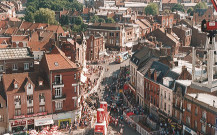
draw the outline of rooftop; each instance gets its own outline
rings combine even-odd
[[[29,49],[26,47],[24,48],[6,48],[0,49],[0,60],[15,59],[29,58],[33,58],[33,56]]]
[[[216,108],[217,108],[217,97],[209,94],[203,93],[199,93],[195,94],[186,94],[194,98],[196,98],[197,95],[197,100],[203,102],[207,104]],[[214,106],[213,105],[213,101],[215,103]]]

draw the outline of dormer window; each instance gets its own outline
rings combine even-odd
[[[18,84],[16,82],[14,85],[14,89],[17,89],[18,88]]]
[[[43,85],[43,81],[39,81],[39,86],[42,86]]]
[[[28,87],[30,90],[31,88],[31,84],[29,82]]]

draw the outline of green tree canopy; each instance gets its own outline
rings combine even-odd
[[[55,19],[55,12],[47,8],[41,8],[37,11],[36,11],[34,16],[35,22],[40,23],[46,23],[53,24],[57,24],[57,21]]]
[[[200,2],[196,4],[194,8],[194,10],[199,9],[207,9],[208,7],[206,3],[204,2]]]
[[[108,23],[115,23],[115,20],[113,18],[107,17],[109,18],[106,18],[105,22]]]
[[[105,19],[101,18],[100,19],[99,17],[98,22],[103,23],[105,23]]]
[[[188,7],[187,13],[191,15],[192,16],[194,12],[194,10],[191,6],[189,9]]]
[[[175,4],[172,8],[173,13],[175,11],[180,11],[184,12],[184,6],[181,4]]]
[[[24,21],[33,22],[34,20],[34,13],[30,12],[27,12],[24,18],[26,20]]]
[[[145,9],[146,16],[147,15],[157,15],[159,13],[158,6],[156,3],[150,3]]]
[[[99,18],[99,17],[95,15],[90,18],[90,22],[93,23],[98,22]]]

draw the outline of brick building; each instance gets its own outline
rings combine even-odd
[[[187,27],[182,25],[179,25],[172,28],[172,29],[175,34],[180,38],[181,44],[183,46],[190,46],[191,42],[192,30],[191,29]]]
[[[94,34],[94,35],[98,33],[99,33],[104,36],[105,42],[105,47],[111,49],[116,50],[120,50],[122,47],[123,43],[122,38],[124,34],[123,31],[123,26],[116,23],[96,23],[89,25],[87,29],[88,33],[90,34]]]
[[[162,46],[167,48],[171,48],[172,55],[173,54],[178,54],[179,50],[180,43],[179,40],[178,36],[173,32],[172,33],[172,28],[166,28],[168,29],[161,28],[159,28],[155,30],[151,33],[149,34],[152,36],[156,37],[157,40],[163,43],[163,45]]]
[[[160,83],[161,83],[163,78],[169,70],[169,67],[159,62],[155,61],[154,61],[151,66],[148,70],[144,78],[144,95],[145,109],[148,109],[151,115],[154,116],[155,120],[159,120],[159,114],[158,114],[160,95]]]
[[[199,93],[195,92],[197,93],[187,93],[184,98],[184,109],[185,109],[183,117],[183,133],[186,134],[190,134],[194,135],[203,134],[215,135],[216,133],[217,122],[216,124],[217,117],[216,119],[217,113],[217,103],[216,105],[217,97],[214,95],[213,95],[206,93]]]
[[[46,125],[53,124],[52,115],[51,116],[52,110],[52,99],[51,92],[49,87],[49,83],[44,79],[41,77],[39,73],[33,72],[35,73],[24,73],[4,74],[3,77],[3,88],[6,94],[7,104],[7,114],[8,120],[7,124],[9,131],[16,132],[21,131],[25,128],[26,129],[30,129],[39,128],[44,125]]]
[[[75,119],[78,115],[77,110],[80,106],[80,76],[81,68],[76,64],[69,60],[65,55],[58,47],[54,47],[54,48],[50,54],[45,54],[45,55],[42,59],[40,64],[41,68],[40,67],[40,72],[45,75],[51,85],[52,99],[52,105],[53,117],[54,123],[62,128],[62,127],[68,123],[70,123],[75,120]]]
[[[163,14],[161,15],[156,15],[155,18],[162,27],[172,28],[174,23],[174,14]]]
[[[32,52],[28,49],[30,48],[24,47],[26,48],[4,48],[0,49],[0,81],[1,79],[3,74],[19,73],[24,72],[32,72],[34,69],[34,58]]]
[[[94,35],[90,34],[92,35],[87,36],[89,35],[86,36],[87,43],[86,56],[86,60],[89,61],[95,61],[99,60],[100,54],[101,51],[102,53],[105,49],[104,44],[103,38],[104,39],[102,35],[98,34]]]
[[[7,106],[6,97],[3,87],[2,83],[0,83],[0,134],[1,134],[5,133],[8,129],[8,116],[6,115],[8,111],[7,110]]]
[[[209,9],[196,9],[195,13],[194,11],[193,20],[194,24],[201,24],[202,20],[204,20],[204,19],[208,21],[213,21],[215,19],[214,16],[213,8],[211,7],[207,8]]]
[[[184,98],[185,94],[191,83],[191,80],[176,80],[175,82],[173,97],[173,104],[172,117],[172,121],[173,121],[177,124],[173,124],[173,126],[176,126],[176,131],[180,133],[182,132],[182,128],[183,114],[185,110],[184,109]]]

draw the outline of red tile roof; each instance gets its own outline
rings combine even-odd
[[[89,8],[83,8],[83,12],[81,13],[85,14],[88,14],[90,10]]]
[[[48,67],[48,68],[50,71],[55,70],[68,69],[72,69],[77,68],[79,67],[65,56],[64,52],[62,52],[59,48],[55,46],[56,47],[52,50],[51,54],[45,54],[45,59],[47,63]]]
[[[30,82],[34,84],[35,85],[35,89],[38,90],[48,89],[49,87],[48,83],[45,80],[43,84],[43,86],[38,86],[38,82],[39,78],[41,78],[39,73],[35,72],[24,72],[26,73],[21,73],[5,74],[3,76],[3,85],[4,89],[8,94],[8,92],[12,93],[21,92],[25,92],[25,89],[24,88],[28,81],[29,82]],[[14,89],[14,84],[12,84],[16,81],[18,84],[18,89]]]
[[[33,51],[50,51],[50,49],[52,46],[53,45],[49,42],[44,42],[36,41],[32,41],[28,43],[28,45],[31,49]]]
[[[14,35],[12,37],[12,42],[19,41],[28,41],[28,36],[24,35],[18,35],[20,36]]]
[[[5,34],[7,34],[11,35],[15,33],[18,29],[19,28],[13,27],[9,28],[5,31]]]
[[[33,23],[32,22],[28,22],[24,21],[24,23],[23,21],[20,27],[18,28],[22,30],[22,29],[26,30],[30,28],[30,27]]]

